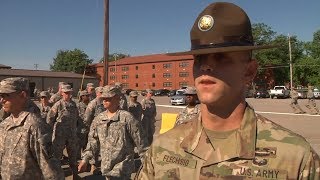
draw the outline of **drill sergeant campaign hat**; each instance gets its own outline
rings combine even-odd
[[[28,91],[29,89],[29,83],[28,79],[21,77],[15,77],[13,78],[9,78],[3,79],[0,83],[0,94],[7,94],[15,92],[24,91]]]
[[[72,92],[73,90],[69,84],[65,85],[63,85],[61,91],[64,92]]]
[[[104,88],[103,87],[103,92],[101,96],[103,98],[107,98],[114,97],[116,95],[121,95],[121,91],[120,91],[119,87],[115,86],[109,86]]]
[[[272,48],[276,46],[268,45],[255,45],[253,40],[251,23],[249,18],[243,9],[234,4],[225,2],[217,2],[211,4],[204,9],[199,15],[195,21],[190,33],[191,43],[191,51],[172,53],[168,53],[168,55],[193,55],[208,54],[222,52],[226,52],[247,51],[254,50]]]

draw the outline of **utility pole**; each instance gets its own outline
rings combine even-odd
[[[109,0],[104,0],[104,75],[103,84],[104,86],[108,84],[108,65],[109,47]]]
[[[293,85],[293,71],[292,62],[291,47],[290,36],[288,33],[288,38],[289,42],[288,40],[289,46],[289,53],[290,67],[290,88],[292,91]]]
[[[34,64],[35,71],[36,70],[38,69],[38,65],[40,64]]]

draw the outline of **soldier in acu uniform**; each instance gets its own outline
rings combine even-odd
[[[291,100],[290,107],[293,109],[294,113],[298,114],[302,114],[306,112],[302,110],[298,103],[298,96],[299,98],[297,90],[294,87],[290,92]]]
[[[257,46],[253,41],[251,23],[246,13],[239,7],[231,3],[221,2],[215,2],[206,7],[196,20],[191,30],[191,51],[170,54],[177,55],[190,54],[194,56],[193,75],[198,97],[201,103],[199,117],[182,124],[160,135],[152,144],[146,154],[143,166],[137,176],[138,180],[163,179],[190,179],[194,180],[211,179],[306,179],[319,180],[320,174],[320,164],[319,157],[304,138],[278,125],[258,114],[245,102],[245,92],[256,74],[258,66],[257,61],[252,58],[252,51],[265,48],[269,48],[273,46]]]
[[[28,101],[29,84],[27,80],[23,78],[8,78],[0,81],[0,96],[1,102],[5,111],[11,113],[0,125],[0,179],[21,179],[25,180],[44,179],[64,179],[64,175],[59,160],[53,157],[52,153],[51,134],[50,127],[45,122],[41,120],[39,115],[25,110],[26,105]]]
[[[119,109],[119,104],[121,92],[116,86],[105,87],[102,96],[104,106],[107,110],[99,114],[93,121],[90,130],[87,146],[83,154],[82,160],[78,167],[79,172],[85,171],[88,161],[93,158],[97,159],[100,151],[101,155],[101,171],[103,176],[106,176],[106,179],[114,179],[129,180],[132,172],[134,171],[134,146],[137,146],[141,158],[142,157],[147,148],[146,141],[140,122],[133,117],[129,112]]]
[[[85,129],[84,122],[84,117],[85,111],[88,105],[89,101],[89,94],[86,89],[82,91],[80,91],[79,95],[80,99],[78,104],[77,105],[78,110],[80,119],[78,122],[77,127],[77,135],[79,139],[79,145],[80,151],[78,152],[81,152],[81,149],[84,149],[87,143],[87,137],[85,131],[81,131],[84,129]]]
[[[40,110],[36,104],[30,99],[30,93],[29,88],[25,90],[25,91],[27,95],[27,99],[25,103],[24,102],[25,108],[24,106],[24,111],[29,111],[27,112],[35,113],[35,114],[40,116]],[[4,120],[6,118],[10,116],[10,112],[5,111],[4,107],[3,109],[2,107],[0,110],[0,122]],[[17,80],[29,82],[26,78],[18,77],[14,77],[16,78],[7,78],[6,80],[10,81],[14,81]]]
[[[175,126],[176,126],[183,123],[188,121],[198,116],[200,110],[199,106],[200,107],[197,103],[198,99],[197,94],[195,87],[187,87],[184,93],[184,94],[186,97],[186,99],[187,107],[178,113],[176,120]]]
[[[119,88],[121,92],[120,101],[120,109],[124,110],[128,110],[128,103],[126,97],[124,93],[122,93],[123,87],[122,83],[118,82],[117,83],[116,81],[115,86]]]
[[[155,132],[155,118],[157,113],[156,108],[155,102],[152,98],[153,93],[152,90],[148,89],[146,91],[147,93],[145,98],[143,99],[142,99],[141,103],[143,111],[142,126],[146,134],[148,141],[148,146],[152,143],[153,139],[153,135]]]
[[[73,90],[70,85],[64,85],[61,89],[62,95],[62,99],[55,103],[52,107],[47,116],[47,123],[51,126],[53,130],[53,134],[52,139],[54,150],[54,156],[59,159],[61,159],[63,154],[63,150],[65,146],[68,154],[69,163],[74,179],[78,178],[77,171],[77,156],[79,155],[78,148],[77,128],[77,124],[79,120],[79,115],[77,107],[75,102],[71,98]]]
[[[306,107],[310,110],[312,115],[320,114],[319,110],[316,106],[315,98],[314,95],[313,90],[313,86],[309,85],[308,88],[307,96],[308,102],[306,105]]]
[[[54,104],[62,98],[61,91],[62,86],[67,85],[67,83],[63,82],[59,82],[58,88],[58,92],[52,95],[50,98],[49,102],[52,104]]]
[[[89,95],[89,100],[91,101],[96,98],[95,88],[93,83],[87,83],[86,89]]]
[[[38,106],[40,110],[42,121],[43,119],[45,123],[46,121],[47,115],[51,108],[52,104],[50,103],[49,102],[50,95],[48,91],[43,91],[39,93],[40,100],[40,104]]]
[[[137,101],[138,96],[138,92],[136,91],[131,91],[129,95],[130,97],[130,101],[128,103],[128,110],[135,118],[136,119],[140,121],[141,121],[142,115],[142,108],[141,104]]]

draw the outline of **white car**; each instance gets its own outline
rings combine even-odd
[[[184,90],[180,90],[182,89],[176,91],[176,95],[175,95],[171,97],[170,96],[170,101],[171,105],[185,105],[186,103],[186,96],[184,94]]]
[[[316,99],[320,98],[320,93],[319,89],[314,89],[313,94],[314,92],[314,96]]]

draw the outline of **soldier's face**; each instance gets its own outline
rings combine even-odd
[[[72,96],[72,92],[62,92],[62,98],[66,101],[70,100]]]
[[[1,103],[3,104],[3,108],[5,112],[15,113],[21,111],[21,110],[24,106],[24,104],[26,97],[26,93],[24,92],[13,92],[15,93],[1,94],[0,95]]]
[[[114,95],[116,96],[105,98],[103,98],[103,105],[105,109],[115,109],[119,107],[120,101],[120,97],[118,95]]]
[[[41,98],[40,96],[40,101],[43,102],[48,102],[48,98],[46,96],[42,96]]]
[[[195,104],[197,99],[197,95],[187,94],[186,97],[186,103],[189,104]]]
[[[133,102],[137,102],[137,96],[130,96],[130,100]]]
[[[255,60],[251,60],[250,52],[227,52],[225,53],[219,53],[202,55],[198,55],[194,57],[195,59],[194,63],[193,70],[195,81],[195,85],[198,91],[198,97],[201,103],[206,104],[213,104],[217,105],[222,104],[224,105],[244,100],[244,93],[246,88],[246,84],[252,80],[255,75],[257,67],[257,64]]]

